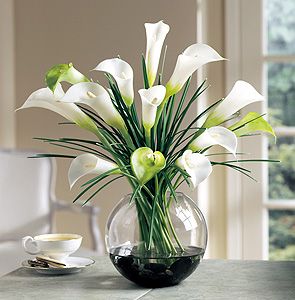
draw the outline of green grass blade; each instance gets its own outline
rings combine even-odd
[[[279,163],[282,161],[270,159],[241,159],[243,160],[238,160],[226,161],[223,163],[233,163],[237,162],[238,163],[251,162],[255,163],[253,162],[266,162],[270,163],[268,162],[275,163]]]
[[[83,187],[84,187],[94,182],[96,182],[96,183],[100,181],[102,177],[109,175],[114,172],[120,170],[119,166],[118,168],[114,168],[99,175],[89,180],[80,186]]]
[[[245,168],[239,166],[233,165],[229,163],[221,162],[217,162],[211,161],[211,163],[213,166],[216,165],[221,165],[231,167],[233,167],[237,169],[241,170],[245,172],[251,173],[251,171]]]
[[[142,56],[141,62],[142,66],[143,80],[144,88],[147,89],[150,87],[149,84],[146,65],[145,59],[143,53]]]
[[[41,154],[37,154],[33,156],[29,156],[28,158],[43,158],[47,157],[64,158],[68,158],[73,159],[77,157],[72,155],[61,154],[45,153],[39,153]]]

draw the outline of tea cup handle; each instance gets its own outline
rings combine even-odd
[[[40,251],[38,244],[36,240],[30,236],[27,236],[23,238],[22,241],[23,248],[24,248],[26,252],[32,255],[38,254]],[[31,247],[29,246],[32,246],[36,249],[32,251]]]

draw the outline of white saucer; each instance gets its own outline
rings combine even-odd
[[[61,268],[55,268],[51,267],[47,268],[41,267],[34,267],[30,266],[27,260],[26,260],[22,262],[22,266],[25,268],[34,270],[39,273],[43,274],[52,275],[57,275],[75,273],[80,272],[82,269],[95,263],[93,259],[81,257],[69,257],[63,260],[63,262],[68,266]]]

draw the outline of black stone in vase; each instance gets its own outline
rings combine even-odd
[[[111,251],[110,256],[112,262],[116,268],[123,276],[139,285],[146,287],[153,288],[165,287],[175,285],[179,283],[193,273],[199,264],[204,254],[204,249],[195,247],[188,247],[185,252],[180,252],[172,257],[141,257],[134,251],[129,249],[129,252],[122,248],[116,248]],[[130,254],[124,256],[124,252]]]

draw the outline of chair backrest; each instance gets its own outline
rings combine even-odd
[[[35,235],[45,233],[50,231],[52,218],[51,213],[51,200],[50,200],[52,172],[52,160],[49,158],[27,158],[35,153],[12,150],[2,150],[0,153],[0,241],[17,240],[26,235]]]

